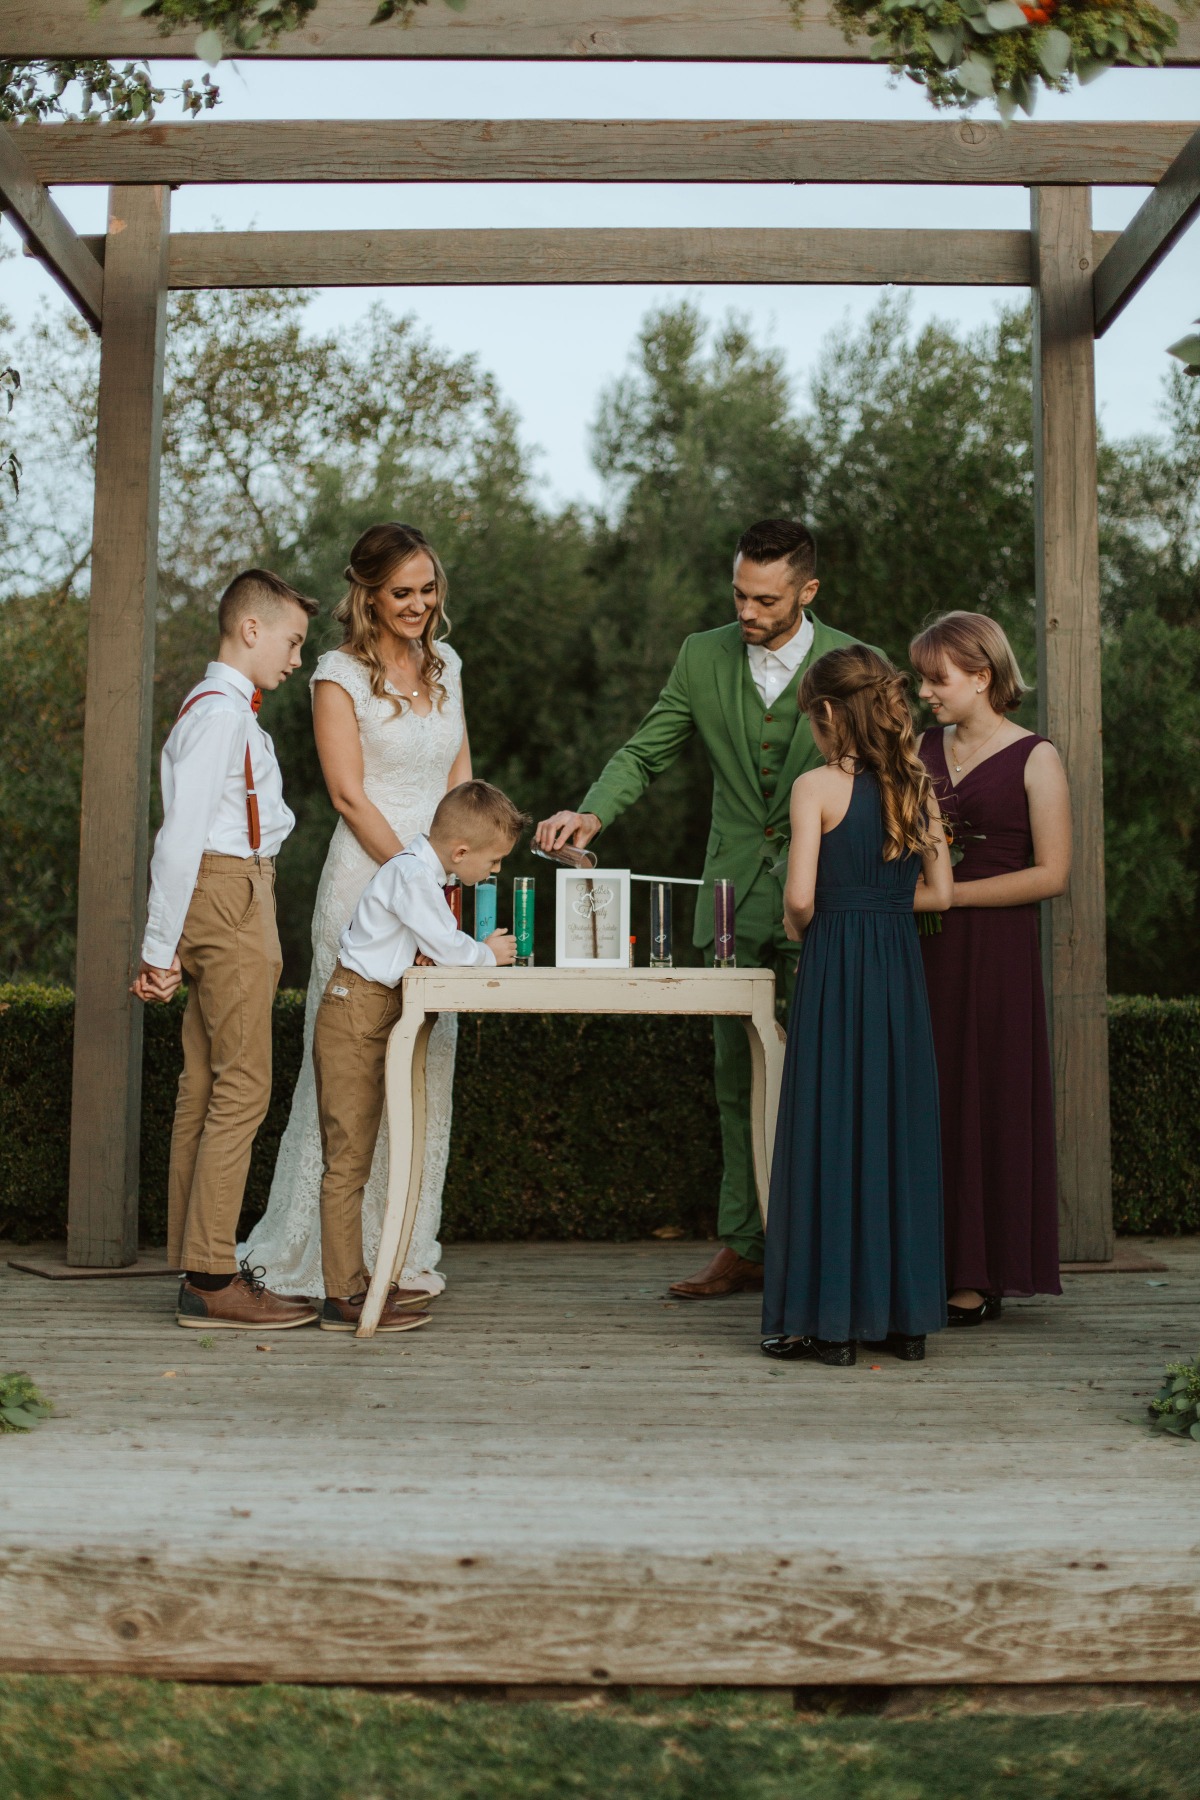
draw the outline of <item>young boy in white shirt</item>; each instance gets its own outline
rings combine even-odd
[[[351,1332],[357,1329],[370,1280],[363,1258],[362,1204],[382,1116],[387,1039],[400,1014],[402,976],[420,960],[451,966],[512,965],[516,954],[515,937],[501,929],[479,943],[458,928],[443,890],[451,873],[468,887],[497,872],[529,821],[500,790],[478,779],[455,786],[439,803],[427,836],[419,836],[382,866],[368,884],[340,941],[340,956],[324,992],[315,1023],[313,1053],[324,1167],[320,1198],[323,1272],[326,1297],[320,1323],[323,1330]],[[377,1328],[380,1332],[409,1330],[428,1321],[428,1313],[410,1310],[427,1299],[425,1293],[402,1294],[393,1286]]]
[[[176,1315],[180,1326],[263,1330],[310,1324],[317,1314],[307,1303],[274,1295],[236,1254],[237,1228],[253,1141],[269,1105],[272,1070],[271,1011],[282,964],[275,914],[274,856],[296,823],[283,799],[282,780],[271,740],[256,721],[261,692],[278,687],[300,664],[300,652],[317,606],[268,570],[250,569],[235,577],[218,603],[219,654],[185,700],[162,752],[161,770],[164,815],[153,853],[147,925],[134,992],[142,1001],[169,1000],[186,974],[189,990],[182,1030],[184,1060],[172,1130],[168,1202],[168,1262],[183,1272]]]

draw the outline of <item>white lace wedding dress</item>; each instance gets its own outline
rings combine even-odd
[[[337,959],[339,938],[377,865],[340,818],[333,834],[319,884],[312,926],[313,959],[307,992],[303,1061],[275,1168],[267,1209],[238,1253],[265,1269],[268,1288],[284,1294],[322,1295],[319,1204],[322,1164],[312,1053],[316,1009]],[[320,657],[310,683],[332,680],[351,694],[363,749],[365,791],[404,843],[427,831],[463,741],[460,657],[447,643],[440,642],[447,699],[425,716],[371,695],[368,673],[358,658],[338,650]],[[442,1251],[437,1239],[450,1138],[457,1015],[440,1015],[428,1046],[425,1163],[417,1217],[402,1284],[440,1293],[445,1279],[436,1272]],[[387,1123],[383,1120],[363,1207],[364,1253],[368,1267],[373,1267],[380,1236],[388,1169]]]

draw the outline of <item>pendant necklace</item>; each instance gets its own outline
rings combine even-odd
[[[987,746],[998,733],[1004,720],[1002,720],[994,727],[993,731],[975,751],[968,753],[962,763],[959,762],[957,752],[957,727],[955,733],[954,746],[951,750],[951,756],[956,774],[961,774],[964,766],[978,756],[981,750]]]
[[[420,695],[420,689],[418,688],[410,690],[411,696],[413,698],[418,698]],[[411,673],[409,673],[407,678],[412,679]]]

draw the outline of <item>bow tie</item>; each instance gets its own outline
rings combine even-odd
[[[255,687],[250,703],[253,712],[256,716],[260,709],[263,697],[261,688]]]

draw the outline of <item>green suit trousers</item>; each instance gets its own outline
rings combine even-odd
[[[754,1263],[763,1261],[764,1235],[755,1182],[751,1132],[751,1061],[745,1026],[741,1018],[714,1018],[715,1082],[723,1150],[723,1171],[718,1204],[718,1236],[721,1243]],[[739,967],[767,967],[775,972],[777,1001],[785,1029],[800,946],[786,938],[783,925],[783,896],[780,882],[765,870],[744,900],[739,898],[736,920],[736,959]],[[712,944],[704,952],[711,966]]]

